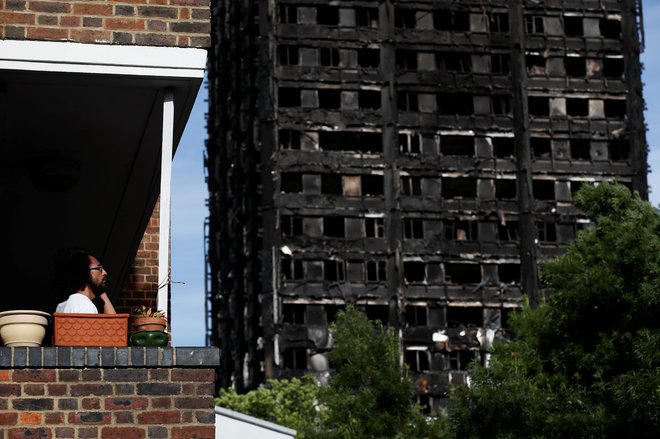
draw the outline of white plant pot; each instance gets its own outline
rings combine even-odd
[[[0,336],[5,346],[12,347],[24,346],[33,347],[38,347],[42,344],[48,324],[48,319],[51,315],[41,311],[31,310],[14,310],[10,311],[0,312]]]

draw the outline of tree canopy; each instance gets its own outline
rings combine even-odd
[[[527,309],[515,316],[512,325],[517,337],[511,344],[496,346],[489,368],[472,367],[472,387],[455,389],[450,408],[451,421],[457,437],[660,437],[660,303],[660,217],[650,204],[633,195],[623,185],[603,183],[597,187],[586,186],[577,195],[575,204],[594,220],[594,226],[581,232],[563,256],[543,264],[541,274],[551,296],[537,309]]]

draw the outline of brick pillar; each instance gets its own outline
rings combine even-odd
[[[133,264],[125,282],[123,288],[115,305],[117,312],[122,313],[131,313],[132,308],[143,305],[156,309],[157,304],[158,280],[158,256],[159,234],[159,200],[155,207],[135,256]]]

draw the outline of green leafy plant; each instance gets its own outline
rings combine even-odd
[[[137,317],[152,318],[159,318],[166,319],[165,313],[160,310],[152,310],[152,308],[143,305],[140,307],[136,307],[133,312],[133,316]]]

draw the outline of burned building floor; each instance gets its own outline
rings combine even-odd
[[[326,355],[332,344],[328,328],[339,310],[350,302],[401,333],[402,359],[418,378],[419,400],[436,410],[451,384],[465,383],[467,365],[474,359],[485,361],[492,340],[507,337],[507,316],[522,305],[524,294],[532,305],[539,302],[538,263],[559,255],[589,221],[573,206],[572,198],[582,184],[616,179],[647,197],[647,159],[639,55],[642,46],[641,3],[631,0],[334,1],[318,0],[236,1],[218,0],[214,2],[214,49],[211,56],[208,161],[211,218],[209,248],[214,343],[222,348],[221,385],[247,391],[269,377],[290,377],[310,371],[323,380],[330,372]]]

